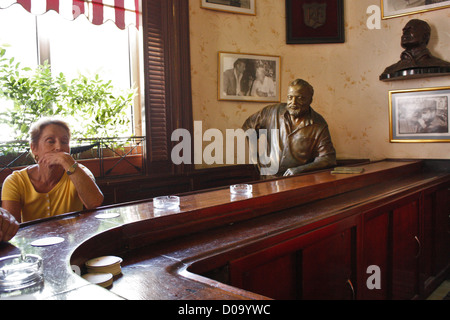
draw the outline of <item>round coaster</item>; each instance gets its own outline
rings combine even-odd
[[[89,260],[85,264],[89,273],[110,273],[114,276],[121,274],[121,267],[120,263],[123,261],[122,258],[114,256],[104,256]]]
[[[120,216],[120,214],[118,213],[102,213],[104,214],[99,214],[95,216],[95,218],[100,219],[110,219],[115,218]]]
[[[37,247],[42,247],[55,245],[61,243],[65,241],[65,239],[60,237],[46,237],[48,238],[43,238],[36,240],[31,243],[32,246]]]
[[[106,288],[113,284],[113,275],[110,273],[87,273],[81,277],[93,284],[95,284]]]
[[[121,263],[123,261],[122,258],[114,256],[103,256],[101,257],[95,258],[88,261],[84,264],[88,267],[105,267],[110,266]]]

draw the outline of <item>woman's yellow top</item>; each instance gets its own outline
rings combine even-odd
[[[41,193],[37,192],[31,182],[26,168],[18,171],[15,171],[5,179],[2,189],[2,201],[6,200],[19,202],[22,207],[22,222],[25,222],[49,217],[71,212],[83,210],[83,204],[74,185],[67,174],[63,174],[62,178],[54,188],[49,193]],[[90,171],[86,167],[79,165],[94,181],[95,179]]]

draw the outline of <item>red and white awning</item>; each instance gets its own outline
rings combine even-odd
[[[94,25],[100,25],[110,20],[114,22],[119,29],[124,29],[129,25],[135,25],[138,29],[140,12],[139,7],[139,0],[0,0],[0,9],[6,8],[16,3],[20,4],[28,11],[36,15],[44,14],[48,11],[53,10],[57,12],[67,19],[72,20],[76,19],[80,15],[85,15]]]

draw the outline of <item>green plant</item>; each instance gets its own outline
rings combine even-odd
[[[37,120],[44,116],[57,116],[67,119],[72,126],[73,136],[77,138],[100,137],[112,137],[124,135],[130,135],[129,130],[130,119],[128,115],[135,93],[131,90],[121,94],[112,86],[111,81],[103,81],[97,74],[92,80],[82,75],[68,82],[63,72],[53,77],[50,64],[46,63],[33,69],[27,67],[23,68],[14,59],[6,57],[6,49],[0,47],[0,97],[13,101],[13,107],[0,114],[0,122],[10,125],[13,130],[17,139],[27,138],[30,126]]]

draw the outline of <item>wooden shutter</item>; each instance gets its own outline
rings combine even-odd
[[[172,132],[179,127],[192,131],[192,113],[190,73],[189,24],[188,13],[189,15],[188,0],[143,0],[144,69],[145,81],[145,113],[147,144],[147,171],[151,175],[182,173],[186,170],[186,166],[174,166],[171,160],[171,151],[173,144],[171,140]]]

